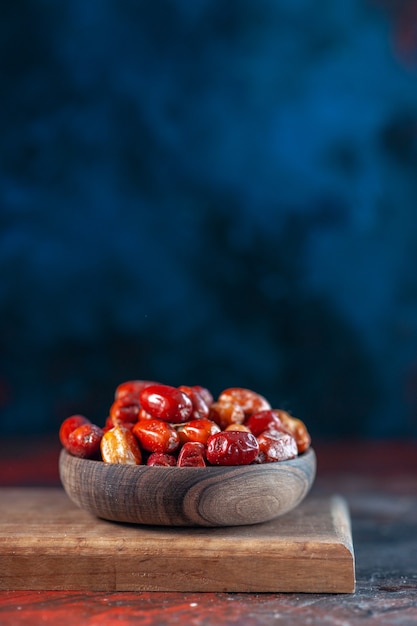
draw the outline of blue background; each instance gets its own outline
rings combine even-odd
[[[56,432],[63,418],[77,411],[103,424],[117,384],[131,378],[155,379],[170,384],[202,384],[216,394],[229,385],[250,387],[266,395],[274,406],[287,408],[304,420],[315,436],[416,436],[417,430],[417,136],[416,3],[355,0],[157,0],[6,1],[1,3],[0,213],[0,430],[4,433]]]

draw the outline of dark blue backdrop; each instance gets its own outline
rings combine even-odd
[[[203,384],[216,394],[229,385],[252,387],[305,420],[315,435],[417,435],[417,136],[416,3],[362,0],[157,0],[68,0],[5,0],[1,3],[0,228],[0,430],[4,433],[56,431],[62,418],[78,411],[103,424],[117,383],[129,378],[150,378],[173,384]]]

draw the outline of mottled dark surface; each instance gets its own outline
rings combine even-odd
[[[116,385],[128,378],[150,378],[173,384],[204,384],[216,393],[231,385],[252,387],[305,420],[315,435],[417,435],[417,256],[417,105],[416,0],[284,0],[229,0],[163,0],[157,3],[122,0],[52,2],[48,0],[3,0],[0,10],[0,78],[2,90],[0,121],[0,433],[54,433],[63,417],[78,411],[103,424]]]

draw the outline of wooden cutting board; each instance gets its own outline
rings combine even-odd
[[[268,523],[230,528],[173,528],[129,525],[100,520],[77,508],[61,489],[3,488],[0,493],[0,590],[45,590],[251,592],[308,592],[349,593],[355,590],[354,554],[347,506],[341,497],[317,498],[311,495],[294,511]]]

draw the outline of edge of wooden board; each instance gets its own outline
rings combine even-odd
[[[31,590],[154,591],[215,592],[254,592],[352,593],[355,589],[355,563],[348,506],[342,497],[318,498],[311,495],[292,512],[265,524],[228,528],[171,528],[127,525],[100,520],[77,508],[61,489],[20,489],[2,488],[0,492],[1,507],[0,514],[0,589]]]

